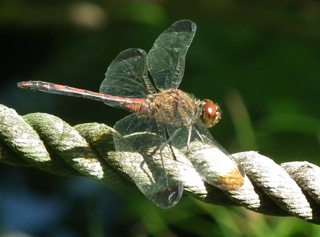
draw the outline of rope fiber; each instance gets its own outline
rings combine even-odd
[[[0,162],[18,166],[36,167],[46,172],[66,176],[86,176],[108,184],[126,186],[135,184],[127,174],[132,167],[139,167],[139,163],[143,162],[143,158],[136,154],[123,154],[114,151],[113,136],[116,131],[107,125],[96,123],[89,123],[77,125],[73,127],[55,116],[43,113],[34,113],[23,116],[18,115],[15,110],[0,104]],[[177,165],[182,175],[181,178],[184,184],[184,193],[204,202],[216,205],[231,206],[242,206],[253,211],[267,215],[284,216],[293,216],[315,224],[320,224],[320,168],[308,162],[289,162],[278,165],[271,159],[253,151],[232,154],[233,158],[243,167],[246,173],[245,184],[238,190],[222,190],[203,182],[198,174],[192,166],[184,165],[178,161]],[[120,159],[127,159],[127,162],[119,162]],[[142,176],[140,182],[145,182]]]

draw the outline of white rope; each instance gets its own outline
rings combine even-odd
[[[126,174],[128,169],[132,169],[132,165],[129,161],[126,168],[119,160],[119,155],[123,159],[125,154],[114,153],[113,140],[113,129],[103,124],[93,123],[79,125],[72,127],[57,117],[47,114],[39,113],[31,114],[21,117],[12,109],[0,105],[0,162],[23,166],[35,166],[47,172],[63,175],[80,175],[90,177],[105,183],[120,185],[132,185],[132,181]],[[234,191],[221,190],[203,182],[199,175],[192,166],[177,162],[184,186],[185,193],[199,200],[216,205],[232,205],[241,206],[254,211],[268,215],[287,216],[294,216],[309,222],[320,224],[319,210],[320,206],[320,168],[308,162],[289,162],[278,165],[271,159],[252,151],[233,154],[233,158],[245,168],[246,176],[245,184],[238,190]],[[137,156],[133,159],[137,164],[142,157]],[[45,147],[51,147],[50,151]],[[145,182],[142,177],[141,182]]]

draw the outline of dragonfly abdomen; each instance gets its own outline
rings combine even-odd
[[[103,94],[102,93],[94,92],[88,90],[80,89],[63,85],[55,84],[46,82],[38,81],[25,81],[18,83],[18,87],[25,89],[29,89],[35,91],[47,92],[55,94],[65,95],[69,96],[85,98],[103,102],[110,106],[117,107],[123,107],[127,109],[131,112],[137,112],[146,110],[149,106],[149,103],[145,99],[127,98]]]

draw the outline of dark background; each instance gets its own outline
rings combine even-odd
[[[212,131],[213,135],[230,153],[242,151],[255,150],[273,159],[276,163],[305,160],[320,165],[320,148],[319,144],[320,124],[320,25],[320,3],[316,1],[279,0],[265,1],[164,0],[136,1],[40,1],[6,0],[0,2],[0,103],[12,108],[22,115],[35,112],[43,112],[55,115],[72,125],[89,122],[101,122],[110,126],[129,113],[94,101],[20,90],[16,86],[17,82],[27,80],[42,80],[97,91],[108,66],[120,51],[129,48],[141,48],[149,50],[157,36],[178,19],[191,19],[197,24],[198,29],[187,55],[186,70],[180,89],[192,93],[199,98],[209,98],[219,103],[224,112],[222,121]],[[158,208],[135,189],[128,187],[112,187],[84,178],[68,178],[55,176],[35,169],[16,167],[0,164],[0,236],[12,233],[22,233],[34,236],[218,236],[314,236],[320,233],[319,227],[294,218],[269,217],[240,208],[230,208],[208,205],[187,197],[183,198],[175,208],[164,210]]]

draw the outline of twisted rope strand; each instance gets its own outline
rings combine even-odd
[[[133,185],[131,180],[127,174],[130,169],[139,167],[144,158],[138,154],[127,154],[114,151],[113,140],[113,129],[103,124],[93,123],[82,124],[72,127],[60,119],[52,115],[41,113],[28,114],[22,117],[13,110],[0,104],[0,162],[21,166],[33,166],[48,172],[65,176],[78,175],[89,177],[105,183],[117,185]],[[193,167],[181,163],[177,164],[184,185],[185,193],[199,200],[216,205],[226,205],[242,206],[253,211],[268,215],[285,216],[293,216],[315,224],[320,224],[320,168],[308,162],[289,162],[278,165],[272,160],[253,151],[237,153],[232,155],[237,162],[242,165],[246,172],[245,184],[239,190],[233,191],[221,190],[203,182]],[[124,158],[127,162],[118,162]],[[145,181],[141,175],[141,182]]]

